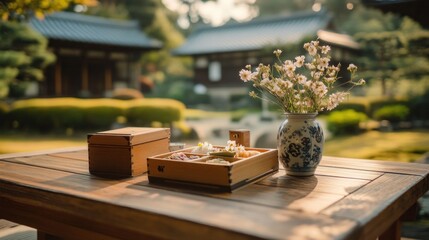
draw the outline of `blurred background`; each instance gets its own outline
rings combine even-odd
[[[425,10],[429,9],[429,2],[422,0],[147,0],[52,0],[18,1],[6,0],[0,2],[0,154],[73,146],[85,146],[87,133],[128,126],[167,127],[172,129],[172,142],[183,142],[190,146],[202,141],[224,145],[229,137],[228,130],[245,128],[251,130],[251,146],[276,148],[276,130],[284,118],[283,113],[276,107],[251,98],[247,94],[253,88],[240,80],[238,73],[246,64],[274,63],[273,49],[282,49],[284,57],[291,59],[304,53],[303,43],[315,39],[332,47],[332,63],[342,63],[341,82],[351,78],[344,69],[351,63],[357,64],[359,78],[365,78],[367,86],[353,89],[351,96],[334,111],[320,113],[318,118],[327,133],[324,155],[409,162],[429,162],[429,18]],[[414,237],[424,239],[426,235],[428,210],[421,211],[423,228],[416,227]],[[429,204],[422,203],[423,209],[428,209]]]

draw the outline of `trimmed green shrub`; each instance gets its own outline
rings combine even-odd
[[[330,112],[331,111],[324,111],[318,114],[323,115],[327,115],[334,111],[342,111],[347,110],[349,109],[357,111],[355,112],[367,113],[367,108],[365,104],[364,103],[348,102],[345,102],[341,103],[334,109]]]
[[[139,126],[147,126],[154,122],[167,123],[169,124],[175,121],[179,121],[184,119],[184,110],[186,109],[185,105],[181,102],[176,100],[170,99],[166,99],[154,98],[150,99],[146,98],[147,99],[139,99],[132,101],[128,108],[126,112],[126,116],[129,124]]]
[[[109,129],[116,121],[119,116],[124,116],[125,114],[125,110],[121,108],[113,106],[100,106],[96,107],[90,107],[83,109],[84,115],[84,124],[85,124],[84,128],[87,129]]]
[[[410,110],[407,106],[398,104],[399,105],[396,105],[386,106],[379,109],[374,112],[374,118],[377,120],[387,120],[391,122],[397,122],[405,120],[409,114]]]
[[[14,128],[26,130],[38,130],[42,132],[46,132],[63,130],[69,128],[77,128],[83,125],[83,114],[80,108],[71,106],[63,106],[61,107],[26,107],[18,108],[10,110],[7,116],[7,122],[9,126]]]
[[[360,122],[365,121],[367,118],[366,114],[359,112],[354,111],[356,110],[348,109],[350,110],[337,111],[331,112],[327,118],[327,127],[330,132],[334,135],[339,135],[350,134],[354,133],[359,132],[360,128],[359,127]]]
[[[399,105],[403,105],[408,106],[408,101],[403,100],[387,99],[385,100],[378,100],[370,102],[368,112],[368,116],[374,117],[375,119],[374,114],[377,110],[386,106]]]
[[[128,101],[112,99],[88,99],[66,98],[53,98],[51,99],[33,99],[16,101],[12,106],[12,110],[7,113],[5,119],[7,127],[22,130],[38,130],[43,132],[58,131],[63,131],[69,128],[76,130],[79,129],[91,130],[110,129],[120,116],[127,117],[130,125],[141,126],[149,126],[154,122],[159,122],[163,124],[170,124],[175,121],[183,120],[185,107],[181,102],[169,99],[137,99]]]
[[[179,121],[182,116],[181,110],[172,106],[166,106],[162,107],[156,106],[143,105],[139,106],[132,107],[127,110],[126,116],[129,124],[137,126],[149,126],[152,122],[171,123],[175,121]]]
[[[366,104],[358,103],[344,102],[346,103],[342,103],[333,110],[335,111],[339,111],[351,109],[356,111],[357,112],[366,113],[367,111],[367,109],[365,105]]]

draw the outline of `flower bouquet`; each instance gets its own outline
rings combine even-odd
[[[261,93],[250,92],[250,96],[275,103],[282,108],[286,115],[286,119],[281,125],[278,131],[277,140],[278,158],[285,168],[288,175],[297,176],[312,176],[322,157],[324,138],[323,130],[315,119],[318,111],[331,110],[338,106],[340,102],[344,101],[353,87],[365,84],[365,80],[361,79],[357,81],[353,80],[356,74],[357,68],[354,64],[350,64],[347,69],[352,74],[349,81],[338,84],[339,75],[341,64],[330,65],[331,57],[329,53],[331,49],[328,45],[321,46],[319,41],[312,41],[304,44],[304,48],[307,52],[307,56],[301,55],[292,60],[280,60],[282,50],[275,50],[274,53],[278,61],[272,65],[259,64],[253,72],[250,64],[240,71],[239,76],[245,82],[253,82],[253,86]],[[336,91],[334,89],[346,84],[351,86],[344,91]]]

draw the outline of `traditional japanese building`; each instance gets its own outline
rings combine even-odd
[[[45,76],[45,81],[41,82],[39,88],[39,95],[44,97],[57,96],[92,97],[101,97],[110,96],[112,91],[116,88],[132,88],[139,89],[141,84],[140,77],[140,56],[148,51],[160,49],[162,43],[148,37],[140,30],[137,21],[121,21],[67,12],[59,12],[47,16],[43,19],[31,19],[30,26],[49,39],[49,48],[56,55],[57,59],[55,63],[46,69]]]
[[[318,13],[308,12],[265,19],[259,19],[243,23],[226,24],[220,27],[211,27],[201,28],[191,33],[184,44],[175,50],[173,54],[192,56],[194,60],[194,83],[201,88],[207,89],[207,93],[213,98],[212,103],[221,106],[227,105],[232,95],[247,94],[248,88],[241,82],[238,74],[240,70],[248,64],[256,65],[261,62],[266,64],[271,63],[275,60],[272,53],[274,49],[290,44],[298,43],[304,38],[319,38],[319,40],[330,44],[333,49],[332,53],[334,60],[339,60],[343,63],[348,61],[354,52],[359,49],[359,45],[349,36],[332,32],[331,15],[323,11]]]

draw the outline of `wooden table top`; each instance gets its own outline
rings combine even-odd
[[[414,204],[429,188],[429,166],[424,164],[404,163],[328,157],[323,158],[314,177],[299,178],[287,176],[282,168],[277,174],[232,193],[211,193],[187,190],[150,184],[146,175],[120,180],[109,180],[90,175],[88,171],[88,154],[86,148],[76,149],[46,151],[33,154],[28,153],[0,155],[0,218],[4,218],[37,228],[41,231],[56,235],[67,235],[77,239],[141,239],[147,237],[165,239],[324,239],[374,239],[382,233]]]

